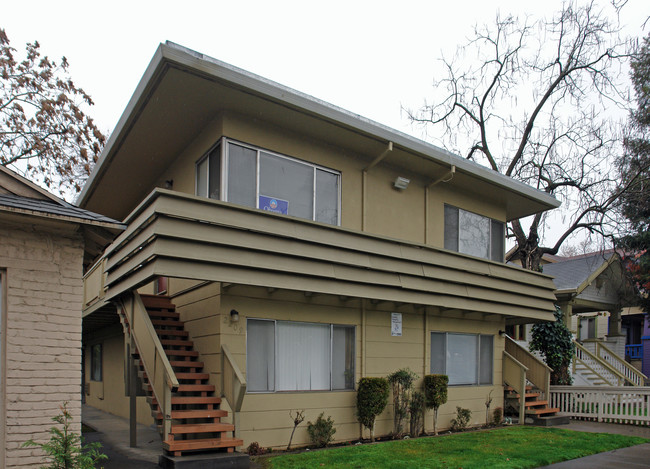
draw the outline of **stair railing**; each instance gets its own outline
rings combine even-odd
[[[606,361],[600,358],[596,355],[574,340],[575,348],[573,366],[573,372],[576,373],[576,364],[580,364],[586,367],[587,369],[600,378],[608,385],[613,386],[623,386],[626,380],[625,376],[613,367]]]
[[[179,383],[141,298],[136,290],[122,299],[125,316],[128,323],[128,329],[137,349],[152,387],[154,396],[159,404],[163,418],[162,433],[163,441],[166,441],[171,429],[172,393],[178,391]]]
[[[636,386],[644,386],[647,377],[602,343],[596,341],[596,356],[609,364],[621,374],[622,374],[629,385]]]
[[[222,397],[225,397],[233,412],[234,435],[235,439],[238,435],[239,423],[239,413],[243,404],[247,386],[246,381],[241,371],[234,360],[226,344],[222,344],[221,349],[221,368],[222,372],[221,389]]]
[[[517,360],[504,349],[502,362],[503,372],[503,379],[504,383],[511,387],[519,396],[519,424],[523,425],[525,421],[525,412],[527,372],[528,368]]]
[[[536,388],[543,392],[543,399],[548,400],[550,396],[550,375],[553,370],[537,357],[531,353],[508,336],[506,336],[505,345],[505,351],[513,357],[519,362],[528,368],[527,376],[527,380],[531,382]]]

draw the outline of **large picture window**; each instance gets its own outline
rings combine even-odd
[[[340,173],[323,167],[224,138],[196,164],[196,195],[227,201],[246,206],[335,225],[339,225]]]
[[[247,319],[247,385],[250,392],[298,391],[315,390],[337,390],[354,389],[354,366],[355,330],[353,326],[313,323]]]
[[[437,332],[431,332],[431,374],[444,374],[448,376],[450,385],[475,385],[492,384],[493,376],[493,335],[466,334]]]
[[[500,262],[504,260],[505,234],[505,228],[504,223],[467,211],[445,204],[444,217],[444,238],[445,248],[454,251]]]

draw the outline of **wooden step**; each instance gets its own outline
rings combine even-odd
[[[161,320],[156,319],[152,319],[151,321],[154,326],[159,326],[174,327],[183,328],[184,326],[184,322],[176,320],[160,319]]]
[[[172,406],[179,405],[219,405],[221,402],[221,398],[217,397],[209,396],[172,396]],[[158,403],[156,397],[151,397],[150,400],[151,405],[157,405]]]
[[[177,379],[180,380],[205,380],[209,379],[209,374],[207,373],[198,373],[194,372],[196,373],[175,373]]]
[[[525,407],[541,407],[539,406],[547,407],[548,405],[548,401],[544,400],[545,401],[529,401],[525,402]]]
[[[176,361],[170,360],[170,365],[173,367],[184,368],[188,368],[203,369],[204,367],[204,362],[189,360],[184,360]]]
[[[193,341],[178,339],[160,339],[161,344],[164,346],[168,346],[189,347],[193,347]]]
[[[214,432],[225,432],[234,431],[234,425],[225,423],[209,423],[207,424],[181,424],[171,425],[170,433],[175,434],[201,433]]]
[[[196,351],[190,350],[182,350],[164,349],[168,357],[171,356],[181,356],[194,357],[198,357],[199,355],[200,354]]]
[[[538,393],[526,393],[525,395],[525,399],[534,398],[536,398],[540,396],[542,394]],[[520,394],[508,394],[506,397],[506,398],[511,399],[518,399],[520,398]]]
[[[513,392],[516,390],[510,386],[504,386],[504,391],[509,392]],[[529,385],[527,385],[525,389],[527,390],[525,391],[532,391],[533,387]]]
[[[559,408],[545,408],[541,409],[527,409],[525,413],[528,415],[538,415],[554,414],[559,412]]]
[[[208,418],[221,418],[227,416],[228,412],[223,410],[217,409],[199,409],[195,410],[172,410],[171,415],[172,419],[177,420],[191,419]],[[156,416],[156,420],[162,420],[162,413],[158,412]]]
[[[216,448],[232,448],[244,445],[243,444],[243,440],[230,437],[226,437],[222,438],[201,439],[183,440],[179,440],[163,441],[163,448],[168,451],[173,452],[192,451]]]
[[[207,384],[180,384],[178,388],[178,393],[187,392],[215,392],[215,386]]]
[[[149,314],[150,318],[161,318],[176,319],[176,320],[180,318],[180,314],[172,311],[167,311],[147,310],[148,314]]]
[[[188,337],[189,335],[188,331],[181,330],[159,329],[155,329],[156,332],[159,337],[169,336],[184,337]]]
[[[163,309],[161,308],[170,309],[175,309],[175,306],[167,296],[155,295],[140,294],[143,303],[147,309]]]

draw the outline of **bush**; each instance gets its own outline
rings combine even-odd
[[[377,416],[382,413],[387,404],[389,395],[389,384],[386,378],[378,377],[380,378],[361,378],[358,384],[357,401],[357,416],[360,423],[370,430],[371,439],[374,443],[374,424]]]
[[[336,431],[334,427],[334,422],[329,415],[326,420],[323,417],[325,412],[322,412],[318,417],[315,423],[309,422],[307,428],[310,439],[313,445],[317,447],[325,447],[331,442]]]
[[[405,368],[390,374],[387,378],[392,387],[394,408],[394,422],[393,437],[400,438],[403,432],[402,425],[402,421],[408,414],[408,408],[410,399],[410,395],[415,379],[417,379],[417,375],[409,369]]]
[[[246,451],[248,455],[253,456],[257,456],[262,455],[266,452],[263,447],[260,446],[258,442],[251,442],[248,447]]]
[[[72,417],[67,408],[67,402],[61,406],[61,413],[51,419],[63,427],[60,429],[56,426],[51,427],[49,431],[51,436],[49,442],[45,443],[39,443],[35,442],[31,439],[24,443],[22,447],[36,446],[41,448],[46,454],[45,458],[50,465],[42,466],[42,469],[95,469],[96,463],[109,458],[100,451],[101,443],[92,443],[84,445],[81,437],[77,434],[70,431]]]
[[[423,419],[425,407],[425,397],[423,393],[419,392],[414,392],[409,403],[410,421],[410,433],[411,437],[418,437],[423,431]]]
[[[498,407],[494,409],[492,419],[492,425],[497,426],[502,424],[503,420],[503,409],[500,407]]]
[[[453,431],[460,431],[466,429],[468,425],[471,418],[471,412],[469,409],[465,409],[458,406],[456,408],[456,414],[457,412],[456,418],[451,420],[451,427]]]
[[[448,394],[448,375],[424,375],[424,384],[425,404],[427,409],[434,409],[434,418],[433,422],[434,432],[437,436],[437,430],[436,426],[437,420],[437,415],[439,407],[447,402]]]

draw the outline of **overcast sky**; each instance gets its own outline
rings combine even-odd
[[[422,139],[422,130],[410,124],[401,108],[418,109],[431,93],[432,78],[441,76],[440,56],[451,57],[459,44],[466,42],[476,24],[492,24],[498,13],[540,18],[561,9],[562,1],[495,0],[417,1],[406,0],[250,1],[126,1],[97,2],[91,1],[5,1],[1,8],[0,27],[5,29],[13,47],[22,51],[26,42],[38,40],[44,53],[55,59],[65,55],[70,63],[70,73],[75,83],[91,95],[96,103],[90,112],[103,132],[112,131],[159,43],[169,40],[280,83]],[[621,17],[625,34],[636,37],[647,36],[650,25],[642,26],[650,14],[650,2],[646,0],[628,0]]]
[[[52,58],[68,57],[72,79],[93,97],[96,106],[90,111],[102,130],[111,132],[160,42],[170,40],[395,128],[422,137],[421,132],[410,125],[400,107],[418,108],[430,93],[441,55],[451,56],[458,45],[471,35],[473,25],[493,21],[497,13],[540,16],[549,15],[561,7],[562,1],[489,0],[444,2],[434,1],[359,1],[355,0],[301,1],[139,1],[39,1],[3,3],[0,22],[15,49],[23,49],[26,42],[38,40],[44,52]],[[646,0],[629,0],[622,19],[631,34],[642,35],[641,23],[650,13],[650,3]]]

